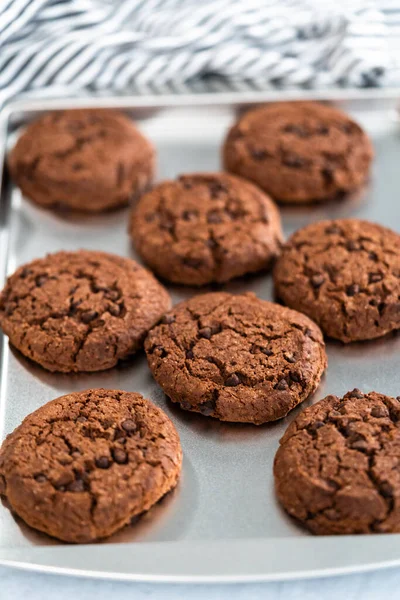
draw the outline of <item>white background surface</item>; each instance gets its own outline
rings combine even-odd
[[[140,584],[91,580],[39,574],[9,569],[0,568],[0,600],[17,600],[24,598],[28,600],[44,600],[48,598],[54,600],[127,600],[171,600],[176,598],[187,600],[319,600],[364,600],[393,599],[399,597],[400,579],[400,569],[385,569],[380,571],[357,575],[279,583],[218,585],[184,585]]]

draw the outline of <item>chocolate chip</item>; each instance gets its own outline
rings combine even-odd
[[[212,331],[210,327],[204,327],[200,329],[199,332],[200,337],[207,338],[205,339],[210,339],[212,335]]]
[[[260,351],[267,356],[272,356],[273,354],[273,352],[269,349],[265,347],[264,348],[260,348]]]
[[[40,287],[44,285],[48,279],[48,275],[40,275],[36,277],[35,282],[37,287]]]
[[[206,416],[210,416],[215,410],[215,405],[214,401],[207,401],[199,405],[199,411],[202,415]]]
[[[123,450],[119,448],[116,448],[112,450],[112,454],[114,461],[118,464],[126,464],[127,462],[127,457],[128,459],[127,453]]]
[[[297,361],[292,353],[285,352],[283,355],[286,361],[293,364],[294,363]]]
[[[326,424],[322,421],[319,421],[319,420],[310,424],[307,429],[309,431],[314,432],[325,425]]]
[[[304,334],[308,337],[312,337],[313,333],[313,332],[310,328],[306,328],[304,332]]]
[[[108,457],[106,456],[101,456],[95,460],[95,463],[97,467],[103,469],[107,469],[110,467],[111,463]]]
[[[369,273],[368,278],[369,283],[376,283],[382,281],[383,277],[384,276],[380,273],[374,272],[376,273]]]
[[[108,308],[108,312],[113,316],[117,317],[120,315],[121,311],[121,306],[117,304],[113,304],[115,305],[110,305]]]
[[[35,482],[36,481],[40,483],[44,483],[43,482],[47,481],[47,477],[44,474],[41,473],[34,475]]]
[[[384,482],[379,485],[379,487],[380,493],[385,497],[391,498],[392,496],[393,498],[393,489],[391,485],[387,482]]]
[[[184,211],[182,215],[182,219],[186,221],[195,221],[198,215],[197,211],[192,211],[186,210],[188,211]]]
[[[174,316],[170,314],[165,314],[161,320],[161,323],[164,324],[171,324],[175,322],[175,318]]]
[[[326,167],[321,170],[321,173],[326,183],[329,184],[333,182],[334,180],[334,169],[331,167]]]
[[[386,408],[382,406],[376,406],[371,409],[371,416],[377,418],[383,418],[388,416],[388,412]]]
[[[292,133],[298,137],[301,138],[306,138],[310,137],[310,133],[306,128],[299,125],[296,125],[290,124],[286,126],[285,126],[283,130],[283,131],[288,133]]]
[[[342,232],[340,228],[335,224],[332,224],[325,229],[325,233],[332,234],[341,234]]]
[[[351,124],[349,123],[342,123],[338,125],[339,129],[348,134],[351,134],[353,130],[353,128]]]
[[[214,199],[218,197],[221,193],[226,192],[228,191],[226,187],[224,185],[217,181],[213,182],[210,182],[208,186],[209,188],[211,198]]]
[[[179,179],[181,183],[185,190],[186,189],[192,189],[193,185],[192,186],[192,182],[184,180],[184,178],[179,178]]]
[[[351,443],[350,445],[352,449],[363,451],[368,449],[369,447],[368,442],[362,438]]]
[[[360,399],[364,397],[364,394],[358,389],[353,389],[348,395],[349,398],[355,398]]]
[[[283,158],[282,160],[283,164],[289,167],[294,168],[299,168],[305,165],[305,160],[301,157],[295,154],[291,153],[287,153]]]
[[[207,222],[211,224],[217,224],[222,223],[223,219],[219,212],[215,211],[210,211],[207,216]]]
[[[172,232],[174,228],[174,222],[172,218],[167,216],[163,216],[160,220],[160,228],[170,232]]]
[[[185,265],[190,267],[196,269],[200,268],[202,266],[203,262],[201,259],[188,257],[184,257],[183,260],[183,262]]]
[[[190,410],[192,409],[192,405],[189,402],[185,401],[181,401],[180,404],[181,408],[185,410]]]
[[[240,379],[237,374],[233,373],[225,380],[225,385],[230,387],[234,387],[240,384],[241,383]]]
[[[91,310],[92,311],[87,311],[83,313],[82,312],[81,318],[82,322],[86,324],[90,323],[98,317],[98,312]]]
[[[103,291],[104,292],[108,291],[109,288],[105,285],[101,283],[95,282],[94,281],[91,285],[92,290],[96,293],[99,292]]]
[[[85,488],[84,487],[84,483],[82,479],[76,479],[70,483],[66,486],[66,491],[73,492],[83,492]]]
[[[317,129],[316,132],[319,136],[320,135],[324,136],[329,134],[329,129],[328,127],[324,125],[320,125]]]
[[[129,433],[135,432],[137,430],[137,426],[134,420],[132,419],[125,419],[127,420],[123,421],[121,425],[124,430]]]
[[[115,301],[119,299],[121,295],[117,290],[110,289],[106,289],[104,294],[105,298],[106,298],[112,301]]]
[[[368,254],[369,259],[370,259],[375,262],[379,261],[378,260],[378,257],[376,253],[372,251]]]
[[[206,241],[206,244],[209,248],[214,249],[219,246],[218,245],[218,243],[213,239],[211,238]]]
[[[314,288],[318,288],[324,283],[325,279],[325,277],[321,274],[316,274],[311,277],[311,283]]]
[[[357,284],[352,284],[348,286],[347,285],[346,292],[347,296],[351,297],[359,293],[360,291],[360,286]]]
[[[194,354],[192,350],[190,349],[186,351],[186,359],[192,359],[194,358]]]
[[[350,240],[346,242],[346,247],[348,251],[352,252],[360,249],[360,245],[353,240]]]
[[[275,385],[275,389],[282,391],[287,390],[289,386],[288,387],[288,383],[286,379],[282,379]]]
[[[268,155],[268,154],[265,150],[259,149],[251,149],[250,152],[252,158],[258,161],[261,161],[265,159]]]
[[[260,348],[256,345],[258,344],[252,344],[251,348],[250,349],[250,353],[255,354],[260,352]]]
[[[300,375],[296,372],[291,371],[289,374],[292,381],[297,382],[297,383],[301,381],[301,379]]]
[[[77,416],[76,422],[82,423],[87,422],[87,418],[84,416],[79,416],[78,418]]]

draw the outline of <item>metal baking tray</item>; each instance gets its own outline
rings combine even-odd
[[[328,342],[329,367],[316,394],[281,421],[260,427],[225,423],[182,411],[167,400],[151,376],[143,353],[130,362],[103,373],[72,375],[50,374],[9,347],[7,339],[1,338],[0,439],[14,429],[27,414],[58,395],[95,386],[138,391],[164,409],[178,427],[184,452],[183,475],[177,488],[134,525],[126,528],[102,543],[79,546],[63,544],[31,529],[0,505],[0,564],[35,570],[116,579],[182,582],[224,582],[289,579],[359,571],[400,564],[400,535],[313,537],[295,523],[278,506],[273,491],[272,463],[279,439],[290,421],[306,406],[331,392],[340,395],[355,387],[397,396],[400,392],[398,361],[400,337],[394,334],[381,340],[344,346],[334,342]],[[282,99],[280,93],[238,93],[180,97],[116,98],[23,102],[10,106],[0,119],[1,171],[7,147],[13,144],[20,126],[47,110],[88,106],[123,108],[135,117],[142,131],[155,143],[158,151],[158,179],[170,178],[182,172],[218,170],[220,166],[220,146],[229,125],[245,104]],[[0,284],[20,264],[61,249],[99,249],[134,257],[127,233],[128,210],[97,216],[62,215],[43,210],[23,198],[3,169],[1,181],[0,227]],[[336,217],[365,217],[400,231],[400,138],[395,107],[400,90],[359,92],[336,94],[335,99],[364,125],[374,141],[376,157],[370,185],[355,196],[327,204],[298,208],[282,207],[285,235],[312,221]],[[253,291],[263,299],[273,299],[271,276],[264,274],[233,281],[223,287],[230,292]],[[196,289],[169,286],[174,302],[190,297]],[[293,98],[310,97],[306,92],[294,93]]]

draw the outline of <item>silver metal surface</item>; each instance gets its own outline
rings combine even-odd
[[[89,546],[68,546],[32,530],[0,505],[0,563],[38,570],[123,579],[158,581],[234,581],[284,579],[364,570],[400,563],[400,535],[317,538],[309,535],[286,516],[277,504],[273,493],[272,464],[279,439],[289,422],[304,407],[329,393],[342,394],[355,387],[399,396],[398,358],[400,349],[400,336],[393,335],[377,341],[346,346],[332,342],[328,343],[329,368],[316,394],[282,421],[261,427],[221,423],[208,418],[181,411],[167,400],[150,375],[144,356],[140,354],[129,363],[106,372],[87,375],[59,375],[46,372],[9,347],[7,339],[1,340],[0,439],[12,431],[29,412],[61,394],[96,386],[138,391],[163,408],[178,427],[184,452],[183,476],[176,490],[155,507],[134,526],[126,528],[104,542]],[[12,272],[18,265],[57,250],[83,248],[98,249],[134,257],[126,231],[128,214],[126,210],[99,216],[60,215],[40,209],[23,197],[4,175],[0,211],[0,278]],[[234,117],[238,102],[231,99],[230,104],[190,107],[188,102],[179,107],[123,98],[76,102],[72,105],[122,106],[136,113],[141,130],[156,144],[158,152],[158,179],[169,178],[186,171],[217,170],[220,166],[220,145]],[[358,110],[354,115],[370,133],[377,151],[371,185],[356,196],[320,206],[281,209],[286,235],[311,221],[334,217],[360,217],[370,219],[400,230],[400,167],[400,137],[394,113],[382,108],[382,103],[373,110]],[[65,101],[19,104],[3,116],[0,126],[7,129],[6,140],[11,145],[16,134],[11,132],[11,124],[21,122],[46,109],[71,105]],[[230,283],[223,288],[233,292],[253,291],[262,298],[272,299],[271,277],[264,274]],[[196,290],[170,286],[174,302],[193,295]]]

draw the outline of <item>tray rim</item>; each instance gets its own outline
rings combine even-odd
[[[130,550],[121,554],[121,544],[38,546],[23,548],[0,547],[0,565],[37,572],[102,579],[156,583],[225,583],[283,581],[358,573],[379,569],[400,566],[400,534],[339,536],[266,538],[243,540],[236,539],[162,542],[135,542],[122,545]],[[2,196],[6,183],[5,159],[10,126],[15,115],[71,108],[167,109],[177,107],[197,108],[203,106],[236,106],[283,100],[321,100],[345,102],[357,101],[400,101],[400,88],[383,88],[355,89],[254,91],[148,96],[112,96],[31,100],[20,100],[7,104],[0,112],[0,192]],[[0,228],[0,286],[5,283],[9,244],[7,228],[8,207],[0,198],[0,224],[5,226]],[[5,336],[0,331],[0,366],[7,353]]]

